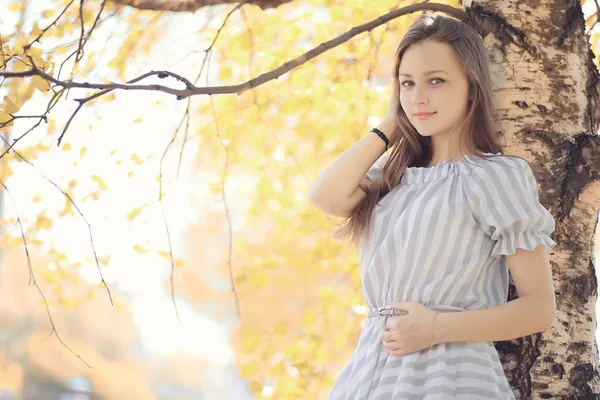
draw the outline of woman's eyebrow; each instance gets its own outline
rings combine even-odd
[[[448,73],[442,70],[429,70],[431,71],[427,71],[422,75],[430,75],[434,73],[443,73],[448,74]],[[405,73],[399,73],[399,77],[400,76],[412,77],[412,75]]]

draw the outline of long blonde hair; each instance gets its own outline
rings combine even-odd
[[[482,153],[504,154],[499,142],[500,137],[495,120],[495,99],[488,64],[487,52],[480,36],[472,27],[461,21],[440,15],[424,14],[415,20],[402,39],[397,49],[393,74],[393,91],[400,92],[399,67],[403,56],[408,47],[426,39],[450,44],[468,79],[470,100],[468,104],[467,115],[459,133],[464,134],[472,154],[482,157],[488,157]],[[342,222],[343,226],[334,232],[334,237],[343,239],[350,236],[352,245],[357,246],[362,239],[366,239],[370,230],[373,211],[380,199],[401,182],[402,175],[407,167],[428,165],[432,159],[432,151],[431,138],[421,136],[410,122],[400,104],[395,118],[398,126],[390,155],[383,169],[381,179],[368,187],[359,185],[367,195]]]

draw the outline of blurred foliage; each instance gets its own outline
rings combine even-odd
[[[192,99],[192,112],[212,122],[191,128],[196,139],[188,144],[201,148],[196,167],[233,177],[239,174],[256,177],[257,183],[245,195],[251,204],[244,212],[243,234],[233,235],[229,259],[228,242],[215,253],[216,249],[193,249],[189,259],[176,259],[175,286],[179,294],[196,303],[213,303],[214,318],[233,302],[231,290],[213,285],[208,277],[215,273],[227,281],[230,263],[243,318],[233,332],[231,341],[240,373],[258,398],[325,398],[355,345],[365,314],[357,255],[348,245],[331,239],[335,222],[313,208],[306,200],[306,190],[323,168],[360,138],[372,123],[369,118],[382,117],[386,109],[394,51],[403,33],[417,15],[396,19],[333,49],[277,79],[241,95],[223,95]],[[247,4],[225,25],[213,49],[212,62],[217,66],[219,85],[235,85],[271,70],[326,41],[409,2],[393,0],[312,0],[292,2],[266,12]],[[54,61],[77,48],[80,28],[79,7],[71,6],[45,34],[42,43],[26,48],[63,10],[69,2],[62,0],[42,12],[30,30],[22,24],[15,32],[2,33],[3,68],[16,72],[28,69],[26,55],[31,55],[37,64],[55,77],[60,66]],[[131,27],[116,53],[108,62],[99,63],[101,53],[87,52],[71,72],[78,81],[98,81],[88,77],[102,72],[104,82],[126,81],[134,77],[130,66],[149,52],[164,30],[178,28],[164,23],[166,14],[117,8],[109,1],[102,12]],[[81,285],[77,263],[69,261],[69,254],[52,249],[45,254],[46,264],[35,268],[48,291],[46,295],[54,313],[88,305],[98,288],[92,287],[76,292],[63,290],[64,285]],[[52,96],[49,83],[39,77],[5,80],[0,88],[5,92],[0,109],[0,123],[19,113],[40,91],[47,100]],[[35,221],[26,221],[25,240],[32,247],[44,245],[37,235],[44,230],[52,230],[55,219],[78,215],[66,198],[61,212],[40,211]],[[104,191],[114,190],[99,165],[98,172],[89,177],[96,187],[88,192],[77,191],[80,181],[67,180],[61,189],[78,201],[97,201]],[[223,209],[189,230],[192,237],[218,237],[228,241],[227,209]],[[48,151],[78,152],[81,160],[95,149],[74,149],[67,139],[59,151],[42,143],[23,143],[16,148],[31,163]],[[23,161],[11,151],[0,160],[0,179],[6,181]],[[199,43],[211,42],[221,25],[214,23],[195,32]],[[164,249],[151,249],[137,242],[130,245],[140,256],[152,251],[168,265],[170,256]],[[87,1],[83,14],[85,26],[91,26],[102,2]],[[45,128],[55,138],[67,122],[50,118]],[[126,216],[133,225],[153,199],[136,206]],[[22,246],[21,236],[2,237],[2,249]],[[94,101],[99,110],[106,102],[121,101],[114,91]],[[149,158],[132,153],[132,176]],[[9,6],[10,13],[24,13],[28,2],[12,1]],[[23,374],[7,360],[6,373],[18,380]],[[599,34],[596,28],[589,34],[591,48],[597,53]],[[1,130],[6,137],[19,137],[12,123]],[[98,254],[101,266],[112,265],[110,254]],[[222,20],[232,7],[221,7],[216,20]],[[585,21],[589,29],[596,25],[596,13]],[[17,223],[13,216],[4,216],[3,226]],[[204,182],[215,195],[221,195],[221,188]],[[209,253],[217,259],[212,267],[205,261]],[[223,170],[224,148],[227,152],[226,174]],[[98,34],[89,40],[102,42],[105,38]],[[143,119],[131,117],[134,124],[144,124]],[[45,198],[37,196],[30,201],[43,203]],[[163,149],[156,149],[155,159],[160,157]],[[448,1],[450,5],[460,7],[457,1]],[[165,139],[172,137],[172,132],[165,132]],[[73,359],[66,350],[63,357]]]

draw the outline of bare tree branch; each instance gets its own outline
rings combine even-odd
[[[126,6],[142,10],[168,11],[177,12],[194,12],[202,8],[218,5],[227,4],[235,4],[241,2],[238,0],[113,0],[115,4]],[[275,8],[283,4],[292,2],[294,0],[250,0],[248,3],[259,6],[263,10],[271,8]]]
[[[73,0],[71,0],[64,8],[61,12],[55,19],[55,20],[42,30],[38,36],[30,43],[23,47],[26,52],[34,43],[39,42],[42,37],[50,28],[56,24],[63,15],[66,12],[73,2]]]
[[[35,66],[30,70],[19,72],[0,72],[0,77],[13,78],[21,78],[37,75],[59,86],[66,88],[76,88],[110,90],[118,89],[131,90],[156,90],[175,95],[180,100],[194,95],[217,94],[242,94],[246,91],[259,86],[269,81],[277,78],[323,53],[346,42],[352,38],[364,32],[370,31],[396,18],[422,10],[441,11],[465,21],[470,20],[470,16],[464,11],[444,4],[430,3],[418,3],[390,12],[362,25],[352,28],[347,32],[331,40],[326,42],[273,70],[241,84],[236,85],[205,87],[196,87],[186,79],[170,71],[150,71],[124,84],[118,83],[110,83],[106,84],[68,81],[60,81]],[[131,84],[151,76],[158,76],[159,78],[174,77],[186,85],[186,89],[178,89],[157,85],[133,85]],[[89,98],[75,100],[79,102],[91,100],[105,93],[100,92]]]
[[[353,28],[338,37],[321,44],[315,48],[269,72],[263,74],[246,82],[236,85],[207,87],[197,87],[184,77],[169,71],[150,71],[124,84],[120,83],[109,83],[105,84],[82,82],[75,82],[71,80],[61,81],[55,78],[36,66],[31,56],[27,55],[30,61],[28,65],[32,66],[31,70],[20,72],[0,72],[0,77],[9,78],[22,78],[36,75],[65,89],[75,88],[94,89],[102,90],[86,98],[75,99],[79,105],[69,120],[58,140],[58,146],[74,117],[84,104],[115,89],[134,90],[153,90],[175,95],[179,101],[190,96],[208,94],[230,94],[235,93],[240,95],[247,91],[279,77],[325,52],[346,42],[352,38],[364,32],[370,31],[396,18],[422,10],[429,10],[442,12],[467,22],[473,21],[471,15],[457,8],[443,4],[431,3],[417,3],[390,12],[362,25]],[[185,89],[177,89],[157,84],[147,85],[132,85],[150,76],[157,76],[162,79],[172,77],[185,84]],[[488,25],[492,22],[486,21]]]

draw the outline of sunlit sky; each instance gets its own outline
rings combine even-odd
[[[51,116],[57,123],[57,131],[48,135],[45,129],[38,129],[21,142],[17,149],[41,141],[52,146],[52,150],[41,155],[35,162],[36,167],[64,189],[73,178],[79,183],[74,191],[77,203],[92,226],[96,251],[100,257],[111,256],[109,266],[102,270],[113,291],[127,294],[131,301],[132,314],[147,351],[157,356],[178,353],[197,355],[220,365],[232,364],[234,355],[228,343],[230,330],[237,324],[232,297],[230,325],[221,325],[197,312],[182,297],[177,298],[183,328],[177,321],[169,293],[164,290],[164,281],[171,271],[169,262],[157,254],[157,250],[169,251],[158,196],[158,160],[185,112],[186,103],[161,92],[119,91],[114,102],[87,106],[76,116],[67,133],[64,143],[70,143],[72,150],[67,152],[56,147],[56,139],[77,104],[71,99],[85,96],[86,90],[73,92],[52,111]],[[180,175],[176,180],[179,145],[165,159],[163,189],[168,194],[164,201],[175,257],[187,259],[194,244],[189,242],[189,226],[202,222],[204,215],[224,206],[206,189],[206,182],[218,183],[221,177],[194,170],[192,164],[199,151],[197,141],[191,140],[186,147]],[[196,77],[203,53],[194,54],[174,64],[190,51],[204,49],[209,43],[200,43],[195,33],[206,22],[208,8],[194,13],[171,14],[168,26],[178,29],[166,28],[149,56],[140,56],[128,77],[133,78],[137,73],[154,69],[167,69],[190,78]],[[48,209],[47,216],[53,216],[64,207],[65,197],[27,165],[22,164],[14,169],[15,175],[6,182],[18,206],[21,217],[33,222],[38,211]],[[55,219],[52,230],[41,232],[39,236],[47,245],[67,254],[70,261],[82,263],[81,273],[89,284],[96,285],[100,281],[90,244],[87,227],[78,215],[74,217]],[[243,177],[229,176],[227,189],[234,233],[243,225],[244,201],[254,182],[254,177]],[[39,114],[47,105],[48,96],[37,95],[20,110],[25,115]],[[117,51],[129,27],[117,23],[108,30],[115,32],[108,41],[109,51]],[[97,201],[81,201],[81,197],[97,188],[98,184],[89,177],[97,173],[111,190],[102,192]],[[15,13],[2,13],[0,27],[3,33],[10,31],[15,23]],[[76,80],[100,82],[113,74],[100,67],[93,75]],[[21,120],[15,124],[14,132],[23,132],[31,126],[31,120]],[[192,132],[207,122],[192,111]],[[127,218],[127,214],[145,204],[149,204],[132,223]],[[129,159],[133,152],[142,160],[152,157],[139,167]],[[4,216],[8,218],[16,213],[11,203],[7,201]],[[146,83],[157,82],[178,87],[177,81],[150,79]],[[135,243],[151,251],[142,255],[133,250]],[[212,65],[210,84],[218,84],[215,78],[218,66]],[[93,40],[87,46],[87,54],[91,53],[100,42]],[[36,11],[43,11],[47,6],[41,1],[36,1]],[[17,226],[8,226],[9,233],[19,235]],[[32,203],[32,199],[37,192],[44,202]],[[80,162],[80,149],[85,146],[88,150]],[[197,98],[191,103],[197,105],[204,99]],[[48,40],[43,47],[52,46],[52,41]],[[129,171],[134,171],[133,178],[128,177]],[[142,123],[132,122],[141,117]],[[214,21],[217,28],[221,19]]]

